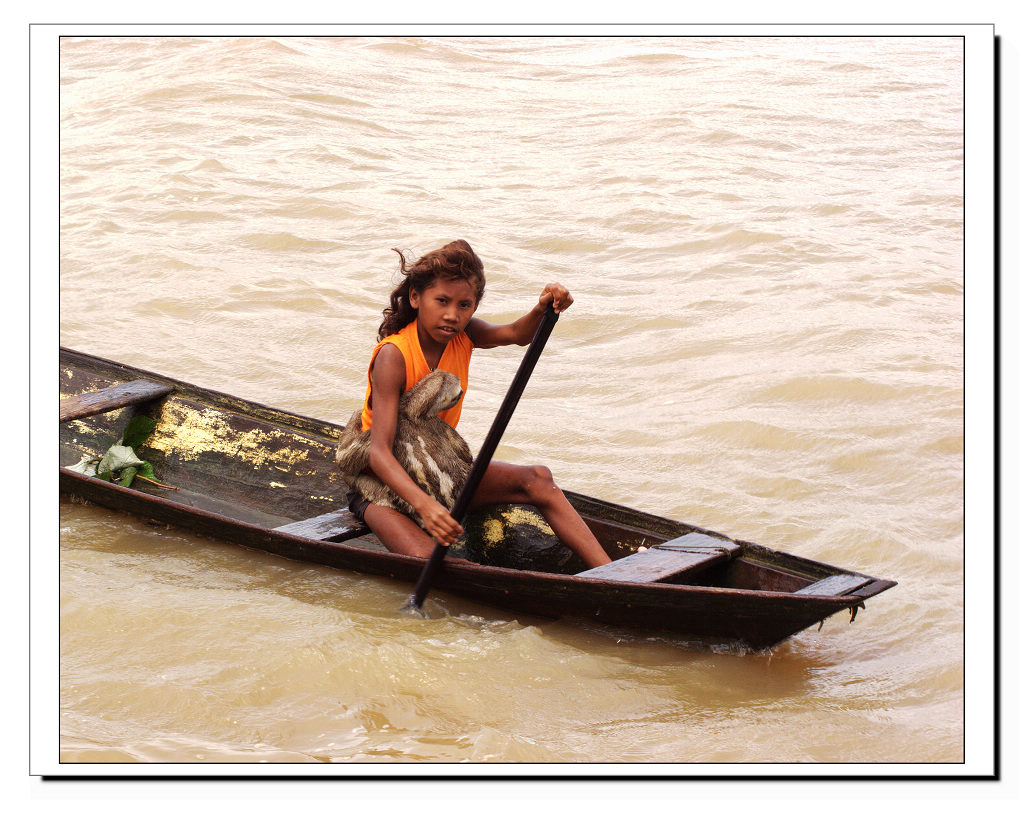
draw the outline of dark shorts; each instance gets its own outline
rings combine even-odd
[[[369,502],[352,488],[347,494],[348,506],[351,512],[361,521],[365,524],[364,514]]]

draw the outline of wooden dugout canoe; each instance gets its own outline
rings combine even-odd
[[[334,443],[342,429],[337,425],[279,410],[72,350],[60,348],[60,491],[107,507],[296,560],[408,581],[412,587],[426,561],[389,553],[346,509],[346,492],[333,463]],[[776,551],[751,542],[567,491],[568,497],[613,559],[610,565],[575,575],[446,562],[435,587],[477,601],[524,614],[572,618],[711,644],[738,644],[754,649],[768,648],[840,611],[851,610],[851,621],[866,599],[894,586],[895,582]],[[158,479],[178,489],[164,489],[136,480],[131,489],[68,470],[87,453],[102,455],[136,413],[155,418],[158,426],[137,454],[152,463]]]

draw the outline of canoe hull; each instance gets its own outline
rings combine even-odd
[[[109,508],[298,561],[410,582],[417,581],[425,561],[386,552],[373,536],[351,532],[336,540],[313,540],[274,528],[342,508],[346,490],[333,468],[332,447],[341,427],[260,405],[70,350],[62,350],[61,391],[65,396],[82,394],[125,381],[145,379],[174,384],[173,392],[146,405],[61,424],[61,463],[76,463],[82,451],[101,452],[114,441],[131,415],[143,411],[158,420],[158,428],[139,455],[153,462],[159,478],[181,489],[126,488],[61,468],[60,492]],[[727,644],[759,649],[768,648],[838,612],[858,609],[866,599],[896,583],[871,577],[855,591],[837,596],[803,595],[796,592],[807,584],[850,571],[739,540],[739,559],[685,581],[641,583],[446,562],[436,581],[436,588],[515,613],[580,620],[713,645]],[[726,538],[719,533],[569,492],[565,493],[614,559],[634,553],[638,544],[652,546],[689,533]]]

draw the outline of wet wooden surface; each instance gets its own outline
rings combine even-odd
[[[165,396],[173,390],[172,386],[144,379],[139,379],[60,400],[60,422],[70,421],[149,401]]]

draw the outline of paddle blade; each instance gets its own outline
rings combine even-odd
[[[417,605],[415,594],[410,596],[406,603],[399,611],[401,614],[422,619],[428,619],[429,617],[426,612],[422,607]]]

